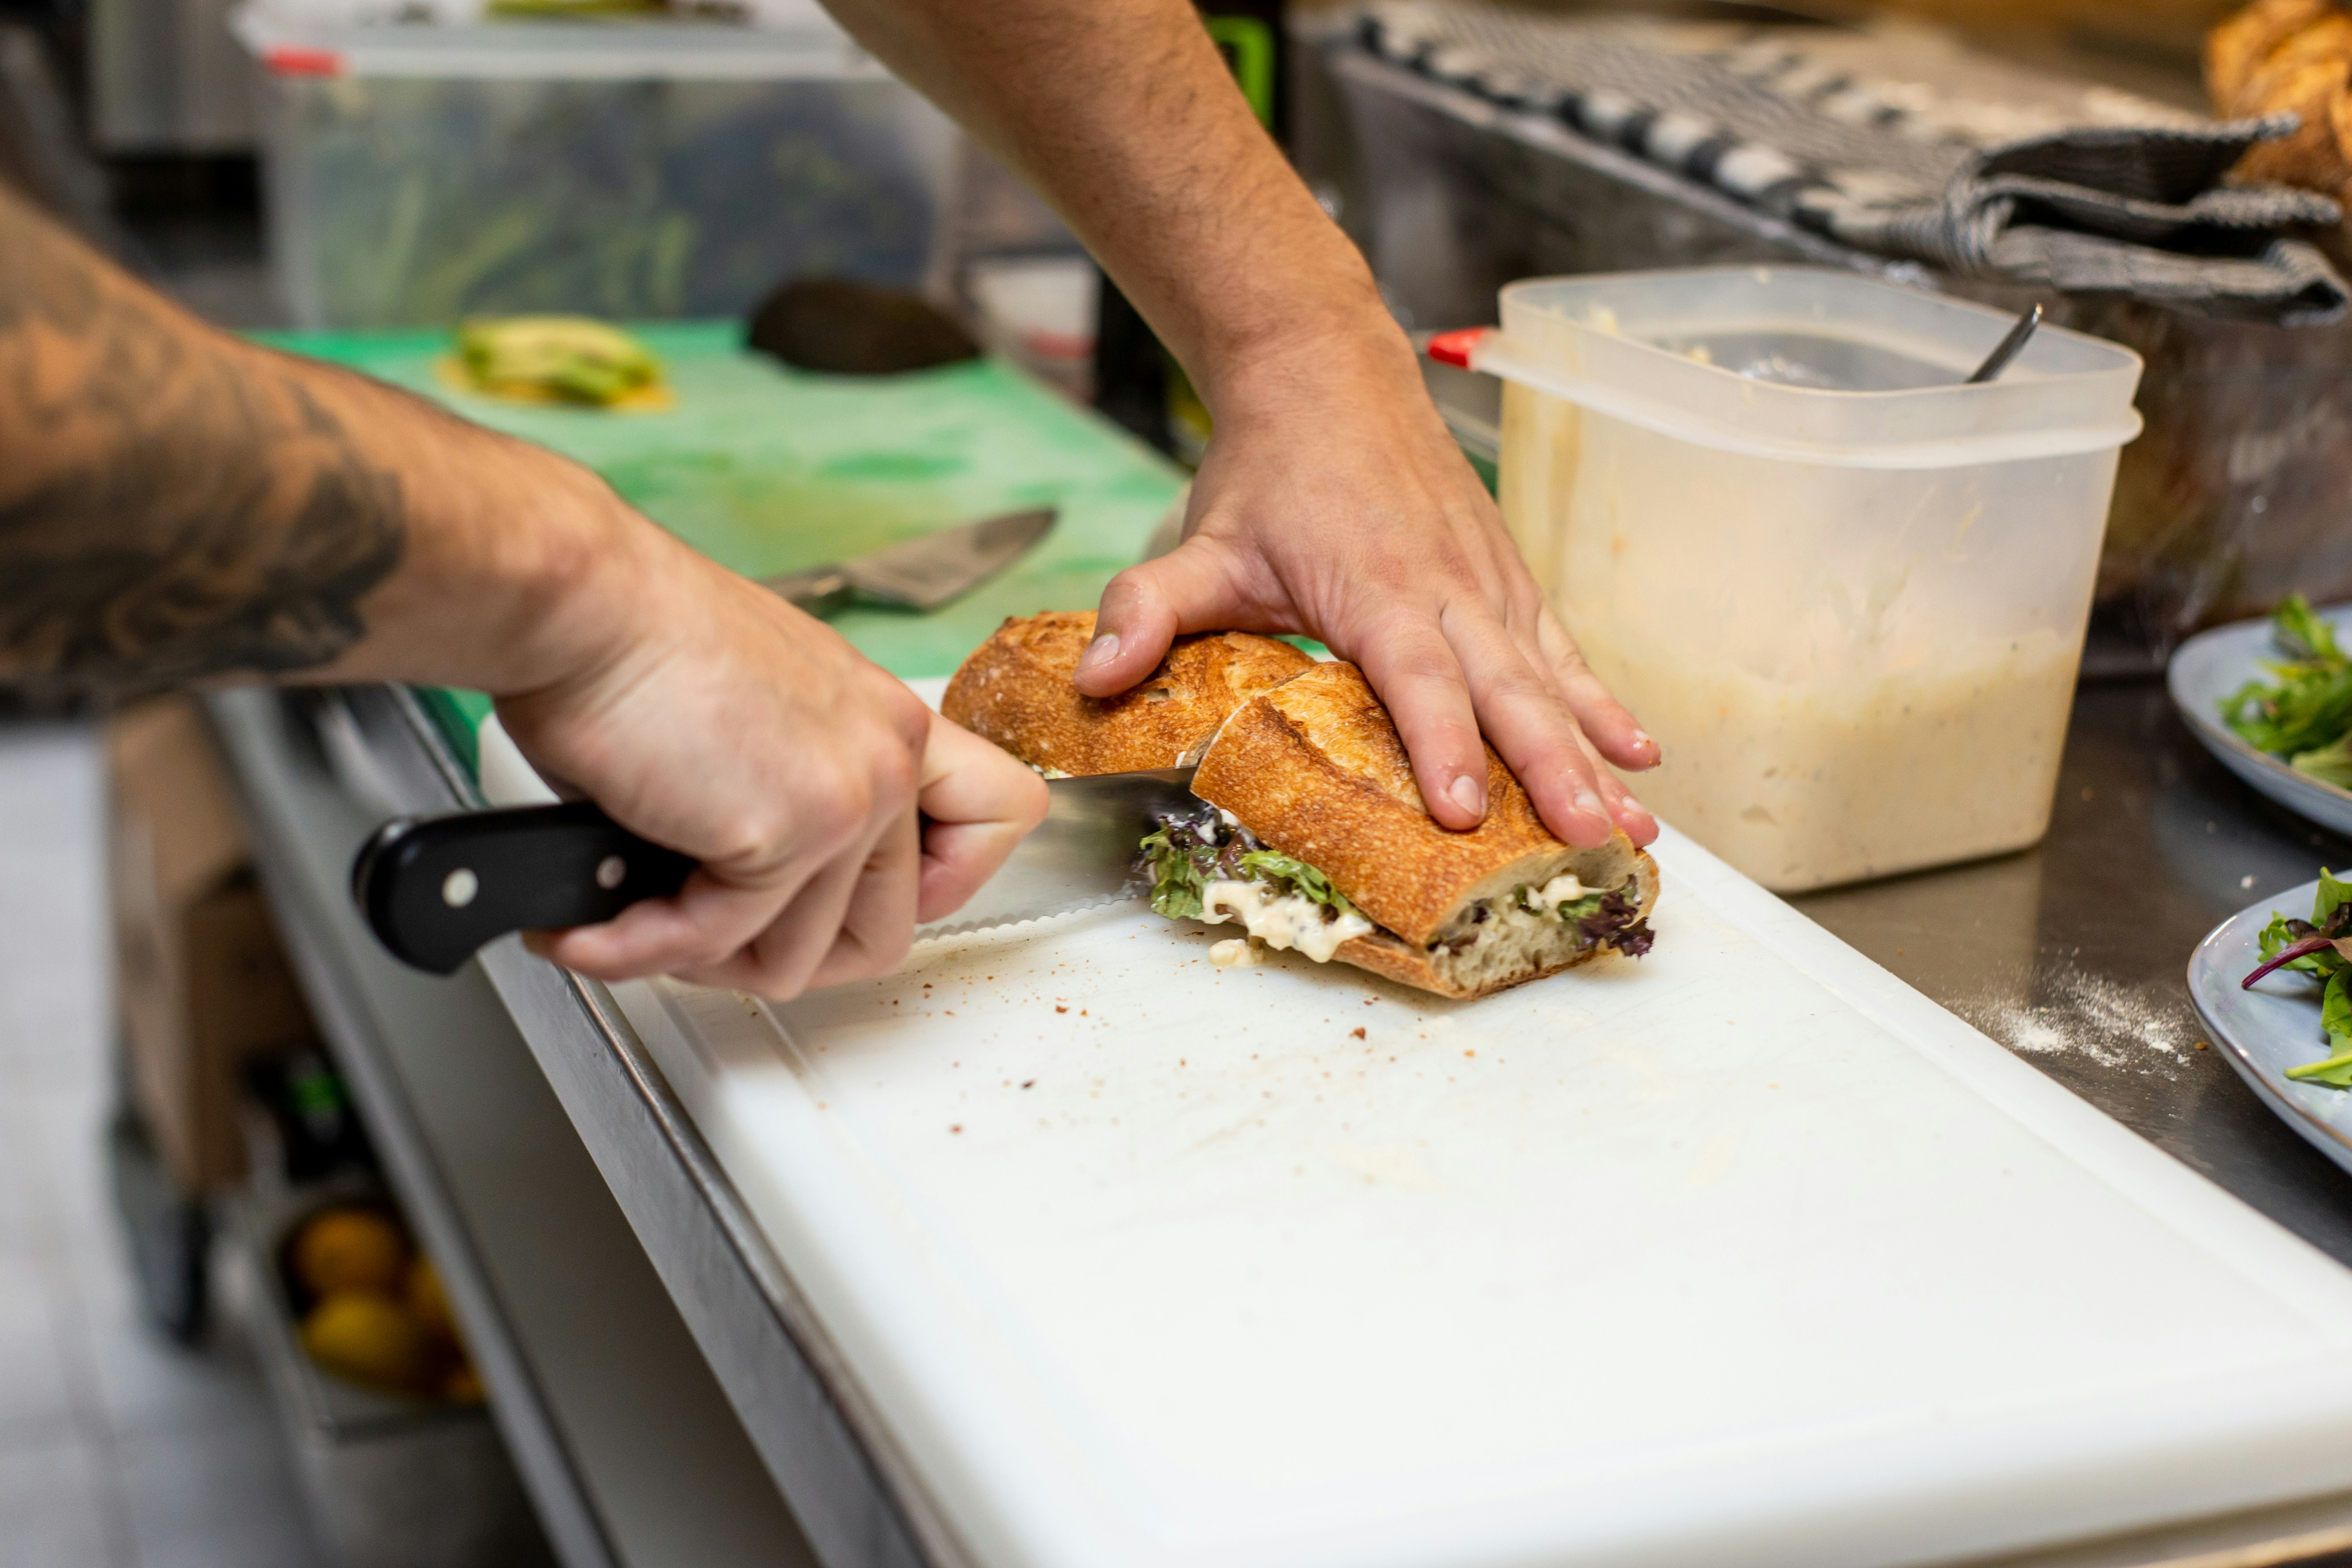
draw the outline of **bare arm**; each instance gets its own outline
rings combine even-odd
[[[506,726],[541,770],[583,791],[624,824],[705,862],[680,895],[544,943],[557,959],[609,978],[667,971],[777,994],[896,966],[916,918],[953,908],[1044,808],[1042,785],[1022,767],[968,737],[942,736],[919,700],[824,626],[683,547],[632,511],[585,469],[359,376],[247,344],[199,324],[0,193],[0,684],[109,694],[223,678],[392,679],[478,688],[497,696]],[[917,803],[958,831],[919,836]]]
[[[1194,488],[1184,547],[1114,581],[1100,608],[1105,638],[1079,677],[1097,695],[1124,689],[1150,670],[1175,632],[1232,626],[1312,633],[1362,667],[1396,717],[1433,814],[1451,826],[1471,826],[1484,811],[1481,728],[1530,789],[1549,825],[1573,842],[1598,842],[1613,820],[1645,843],[1656,826],[1597,759],[1646,768],[1657,749],[1592,676],[1526,571],[1496,510],[1426,398],[1409,342],[1384,309],[1364,259],[1320,210],[1250,113],[1187,0],[826,0],[833,12],[895,69],[949,110],[1053,201],[1184,365],[1216,419],[1216,437]]]

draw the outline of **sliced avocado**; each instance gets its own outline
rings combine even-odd
[[[626,332],[596,320],[564,315],[474,319],[460,325],[457,340],[460,357],[475,382],[486,387],[530,386],[572,401],[605,404],[660,380],[661,365],[656,357]]]

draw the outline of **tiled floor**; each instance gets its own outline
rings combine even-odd
[[[101,853],[101,772],[92,732],[70,726],[0,726],[0,1568],[290,1568],[320,1563],[258,1374],[227,1310],[207,1346],[188,1352],[162,1340],[142,1321],[113,1213],[100,1148],[111,1079]]]

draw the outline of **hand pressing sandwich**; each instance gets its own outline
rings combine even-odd
[[[1577,847],[1549,833],[1522,785],[1492,749],[1486,751],[1487,814],[1473,830],[1441,827],[1427,812],[1396,727],[1356,666],[1313,661],[1288,645],[1243,632],[1186,637],[1135,689],[1108,700],[1079,695],[1072,673],[1092,630],[1091,616],[1057,614],[1009,622],[957,672],[943,710],[1042,772],[1086,774],[1192,765],[1200,809],[1160,823],[1139,845],[1159,913],[1240,927],[1246,936],[1218,944],[1220,960],[1244,959],[1264,946],[1349,963],[1445,997],[1472,998],[1616,952],[1636,957],[1648,951],[1658,879],[1655,863],[1621,831],[1597,847]]]

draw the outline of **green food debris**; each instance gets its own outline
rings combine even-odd
[[[489,392],[534,393],[573,402],[605,405],[659,384],[662,369],[659,360],[635,338],[608,323],[583,317],[550,315],[475,319],[463,324],[457,334],[459,357],[477,386]]]
[[[2272,679],[2251,681],[2220,704],[2222,719],[2234,732],[2257,749],[2283,757],[2295,769],[2339,787],[2352,788],[2352,660],[2342,651],[2331,628],[2299,594],[2279,605],[2273,617],[2273,638],[2286,658],[2263,663]]]

